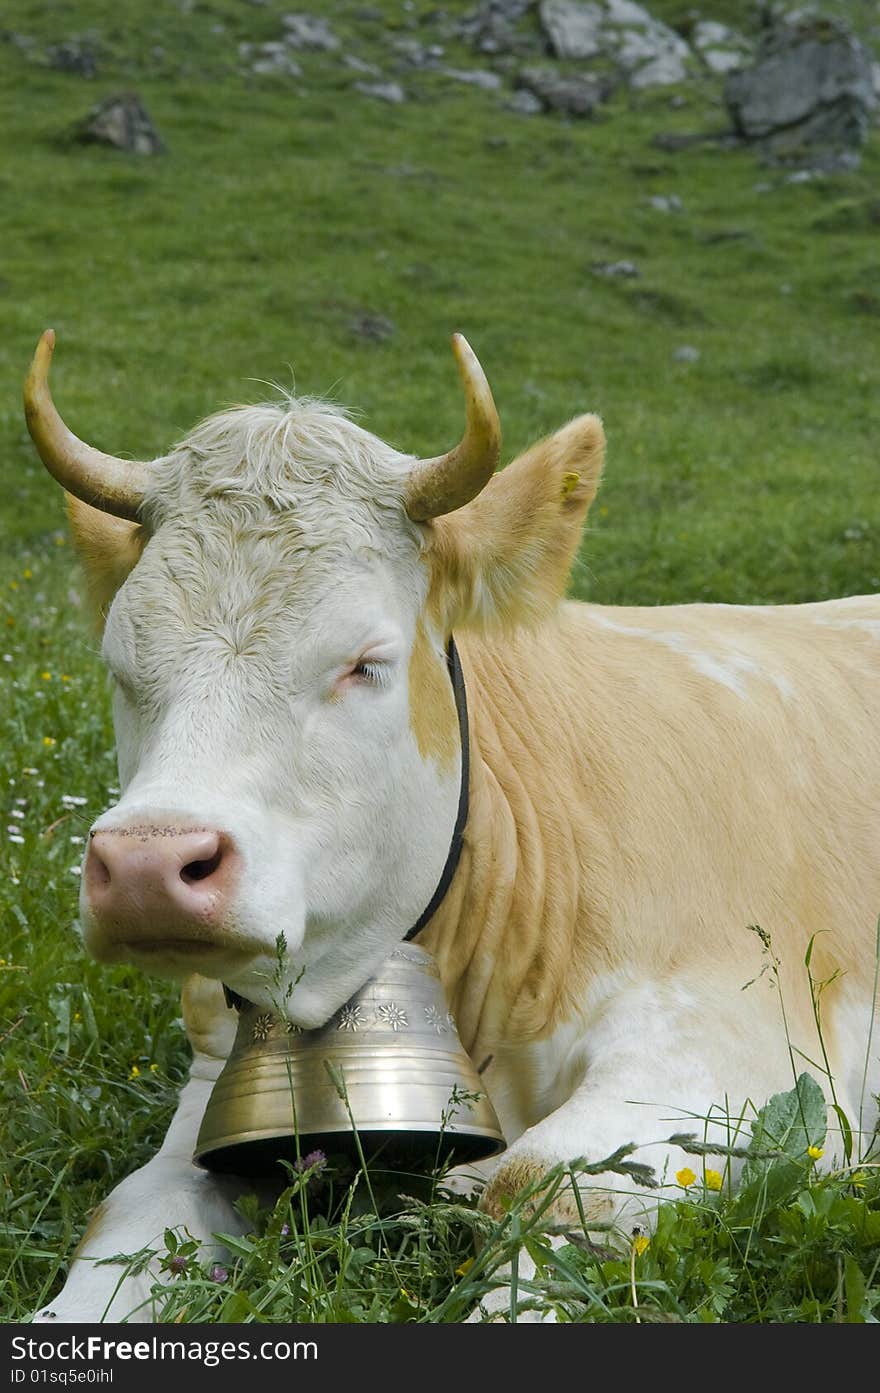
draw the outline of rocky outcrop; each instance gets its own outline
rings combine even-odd
[[[676,83],[686,79],[693,54],[687,42],[677,33],[632,0],[541,0],[540,19],[555,56],[561,59],[584,60],[607,59],[626,75],[631,86],[638,88]]]
[[[736,131],[747,140],[758,142],[771,154],[782,155],[811,146],[838,149],[860,145],[867,137],[871,116],[876,107],[871,58],[865,49],[839,24],[829,19],[777,22],[764,38],[754,64],[725,78],[724,97]]]

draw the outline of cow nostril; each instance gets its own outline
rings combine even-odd
[[[193,861],[182,867],[180,873],[181,879],[187,884],[207,879],[219,868],[222,858],[222,851],[219,847],[216,853],[212,857]]]
[[[89,847],[86,870],[91,883],[96,886],[107,886],[111,880],[111,876],[108,866],[96,850],[93,843]]]

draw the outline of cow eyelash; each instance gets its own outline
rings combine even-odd
[[[352,670],[352,675],[359,677],[373,685],[379,686],[384,685],[387,675],[386,671],[387,665],[377,662],[359,661]]]

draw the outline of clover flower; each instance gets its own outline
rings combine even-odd
[[[320,1150],[316,1150],[308,1154],[297,1159],[294,1165],[294,1169],[299,1172],[303,1173],[314,1169],[316,1175],[321,1174],[326,1167],[327,1163],[327,1159],[324,1153]]]

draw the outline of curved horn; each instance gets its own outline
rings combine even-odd
[[[40,457],[50,473],[66,490],[87,504],[122,518],[137,521],[148,481],[148,466],[140,462],[123,460],[100,452],[73,435],[63,423],[53,403],[48,382],[49,369],[55,344],[55,332],[49,328],[40,338],[24,388],[24,407],[27,426]]]
[[[408,482],[404,500],[405,509],[411,519],[422,522],[457,510],[472,500],[485,486],[497,467],[500,452],[501,430],[498,415],[487,380],[476,356],[463,336],[455,333],[452,345],[465,393],[466,405],[466,423],[464,436],[458,445],[445,455],[420,462],[414,467]]]

